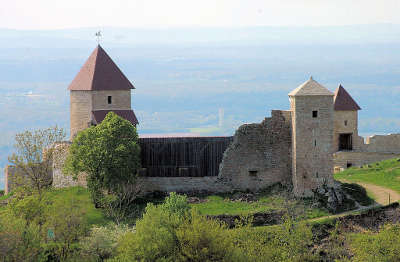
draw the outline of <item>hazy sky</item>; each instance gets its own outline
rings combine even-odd
[[[49,29],[87,27],[118,26],[131,27],[160,27],[183,26],[236,26],[259,25],[336,25],[386,23],[400,23],[400,0],[0,0],[0,28],[31,29]]]

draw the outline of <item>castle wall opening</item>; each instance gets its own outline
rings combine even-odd
[[[348,151],[353,149],[352,140],[352,134],[350,133],[346,134],[340,134],[339,137],[339,146],[338,150],[341,151]]]

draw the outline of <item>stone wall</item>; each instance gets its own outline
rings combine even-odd
[[[393,158],[400,157],[400,153],[397,154],[393,153],[368,152],[342,151],[333,154],[334,172],[338,172],[347,169],[348,165],[355,166],[359,166]]]
[[[91,91],[92,93],[92,100],[93,102],[92,107],[93,105],[92,110],[130,110],[131,108],[131,90],[101,90],[97,91]],[[108,96],[112,96],[112,103],[108,105]]]
[[[5,190],[4,188],[5,194],[11,193],[10,192],[13,190],[19,185],[22,184],[17,182],[17,181],[22,182],[18,180],[22,179],[21,178],[21,176],[17,174],[21,174],[20,169],[19,172],[15,166],[13,166],[7,165],[4,172],[5,180]]]
[[[77,132],[89,127],[91,121],[92,101],[92,91],[70,91],[70,134],[71,140],[77,133]]]
[[[150,193],[155,191],[166,192],[191,193],[219,193],[228,192],[232,191],[232,186],[226,181],[217,177],[213,176],[214,177],[208,176],[210,177],[139,177],[138,182],[142,189],[142,193]]]
[[[271,117],[265,119],[261,124],[246,124],[239,127],[234,136],[233,142],[226,150],[220,167],[219,178],[227,181],[231,184],[233,189],[240,190],[259,190],[277,182],[287,183],[291,183],[291,129],[290,125],[291,119],[291,115],[290,111],[282,111],[274,110]]]
[[[333,96],[316,96],[296,96],[290,97],[292,113],[293,144],[292,175],[295,196],[312,196],[314,190],[324,185],[332,187],[334,183],[332,173],[333,135]],[[316,117],[313,116],[313,111],[317,111]]]
[[[52,186],[56,188],[60,188],[74,186],[82,186],[86,187],[86,174],[83,173],[78,175],[76,179],[69,175],[65,175],[62,170],[64,163],[66,159],[71,142],[67,141],[59,143],[55,144],[55,149],[53,157],[52,166],[52,173],[53,181]]]
[[[16,166],[7,165],[5,169],[5,194],[9,193],[15,189],[20,186],[27,185],[31,184],[32,182],[28,174],[30,174],[28,172],[24,172],[21,168],[17,168]],[[49,172],[42,182],[48,184],[46,185],[50,185],[52,181],[51,172],[51,170],[48,170]]]
[[[377,135],[371,136],[366,138],[366,142],[365,146],[364,151],[370,152],[391,153],[399,153],[400,155],[400,134],[392,134],[388,135]]]

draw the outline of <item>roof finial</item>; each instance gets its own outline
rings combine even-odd
[[[100,45],[100,41],[102,36],[101,33],[101,32],[99,29],[99,31],[95,33],[96,38],[97,36],[97,41],[98,45]]]

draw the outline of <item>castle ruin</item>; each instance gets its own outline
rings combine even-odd
[[[140,138],[142,165],[138,180],[141,184],[144,192],[160,191],[167,192],[229,192],[235,190],[246,190],[257,191],[278,182],[292,185],[295,196],[304,197],[312,196],[320,187],[334,188],[333,173],[352,166],[359,166],[373,162],[400,156],[400,133],[384,136],[372,136],[365,140],[358,135],[358,105],[342,86],[333,93],[311,78],[289,93],[290,110],[273,110],[270,117],[266,118],[260,123],[241,125],[232,137],[182,137]],[[131,91],[134,87],[102,48],[98,46],[90,56],[70,85],[70,128],[71,140],[80,131],[90,126],[100,123],[108,112],[112,111],[131,122],[135,126],[139,124],[131,105]],[[84,179],[76,181],[61,173],[61,165],[54,164],[53,169],[53,186],[60,187],[85,184]],[[13,189],[14,171],[9,166],[6,170],[6,193]],[[69,142],[62,143],[68,147]]]

